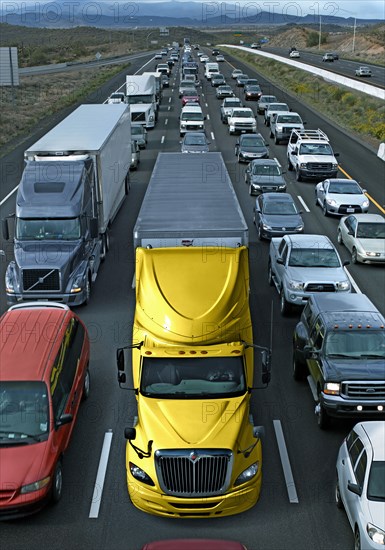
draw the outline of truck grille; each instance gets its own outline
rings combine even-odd
[[[23,279],[23,287],[24,291],[36,292],[49,291],[60,292],[60,283],[59,270],[55,269],[26,269],[22,271]]]
[[[233,457],[231,451],[220,449],[201,449],[198,451],[187,449],[185,450],[165,450],[156,452],[156,466],[158,478],[163,491],[167,494],[183,497],[193,497],[218,495],[225,492],[229,484]]]
[[[294,130],[300,130],[300,128],[292,127],[282,127],[282,133],[284,134],[288,134],[290,135],[293,129]]]
[[[362,382],[344,382],[342,385],[342,395],[348,398],[353,399],[360,399],[385,400],[385,382],[383,381],[376,382],[376,381],[366,381]]]
[[[237,128],[251,129],[253,128],[253,124],[248,122],[237,122],[233,125]]]
[[[333,283],[310,283],[306,285],[306,291],[309,292],[335,292],[335,287]]]
[[[332,169],[332,167],[331,163],[307,163],[307,167],[309,170],[320,171],[331,171]]]

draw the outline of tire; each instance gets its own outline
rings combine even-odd
[[[87,367],[87,368],[84,381],[83,384],[82,401],[86,401],[88,399],[90,392],[90,374],[88,366]]]
[[[53,476],[51,494],[51,500],[52,504],[58,503],[61,498],[62,494],[63,477],[62,468],[62,463],[60,459],[56,465],[55,470]]]
[[[297,167],[296,172],[296,180],[297,182],[301,182],[302,180],[302,178],[299,170]]]
[[[89,303],[91,294],[91,282],[90,275],[88,272],[86,279],[85,294],[85,298],[83,304],[83,305],[87,305]]]
[[[353,265],[354,264],[358,263],[357,252],[356,248],[354,246],[352,249],[351,256]]]
[[[258,238],[261,242],[264,238],[262,233],[262,229],[260,224],[258,224],[257,231]]]
[[[287,165],[288,169],[288,171],[293,171],[293,167],[289,159],[289,156],[287,160],[288,161]]]
[[[274,137],[274,142],[276,145],[280,144],[280,140],[278,138],[276,134]]]
[[[249,185],[249,195],[252,196],[253,194],[252,187],[250,183]]]
[[[284,294],[284,290],[282,289],[281,288],[280,295],[280,312],[282,316],[286,316],[289,314],[290,310],[290,305],[287,301]]]
[[[318,427],[322,430],[326,430],[330,425],[330,418],[321,402],[321,393],[319,390],[318,395],[318,403],[319,409],[317,417]]]
[[[274,286],[273,275],[272,270],[271,263],[269,260],[268,265],[268,282],[269,286]]]
[[[110,245],[109,240],[109,236],[108,229],[106,229],[106,231],[102,236],[102,242],[101,259],[102,263],[105,259]]]
[[[296,355],[294,351],[293,354],[293,376],[294,380],[299,381],[303,380],[305,373],[305,365],[299,361],[296,357]]]
[[[274,137],[274,135],[272,131],[270,129],[269,137],[272,138]]]
[[[328,213],[326,203],[325,201],[322,206],[322,211],[324,216],[327,217],[328,217],[329,214]]]
[[[315,197],[314,202],[315,200],[315,205],[316,207],[319,206],[318,198],[316,193],[315,192]]]
[[[340,229],[337,233],[337,240],[338,244],[342,245],[344,244],[343,241],[341,232]]]
[[[130,177],[128,172],[125,178],[125,195],[129,195],[128,194],[130,190]]]
[[[354,550],[361,550],[360,534],[359,531],[358,527],[355,528],[354,541]]]
[[[335,501],[337,508],[342,509],[344,508],[340,492],[338,476],[337,479],[335,487]]]

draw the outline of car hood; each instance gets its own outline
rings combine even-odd
[[[289,266],[287,270],[287,275],[294,280],[309,283],[322,283],[339,282],[347,280],[346,274],[343,268],[308,267],[294,267]]]
[[[384,371],[384,361],[382,358],[376,359],[353,360],[346,358],[332,358],[326,357],[324,360],[324,365],[326,368],[328,381],[355,380],[382,380]]]
[[[183,146],[182,148],[182,152],[189,153],[205,153],[209,151],[209,150],[208,146],[202,146],[196,145],[198,146],[191,145],[187,145],[189,146]]]
[[[323,164],[328,163],[332,163],[337,164],[337,161],[334,155],[315,155],[307,154],[305,155],[300,155],[301,159],[301,161],[309,163],[321,163]],[[352,196],[354,195],[349,195]]]
[[[329,193],[328,192],[327,197],[332,200],[335,200],[337,204],[357,205],[361,205],[362,204],[366,201],[368,200],[365,195],[357,194],[343,194],[333,193]]]
[[[281,185],[285,184],[285,180],[282,176],[278,176],[258,175],[253,175],[251,179],[253,183],[258,184],[266,184],[277,185]]]
[[[237,117],[231,116],[233,117],[230,117],[232,121],[241,121],[246,122],[255,123],[255,118],[247,117]]]
[[[0,446],[0,460],[1,464],[0,473],[0,486],[3,487],[8,484],[16,488],[39,480],[45,477],[49,473],[45,470],[45,466],[48,444],[47,440],[39,443],[33,443],[25,445]],[[28,440],[30,443],[32,440]]]
[[[302,219],[300,215],[295,214],[291,215],[271,214],[263,214],[262,217],[263,221],[268,225],[278,227],[276,226],[283,227],[291,227],[296,226],[302,223]]]
[[[361,239],[357,239],[357,243],[361,246],[363,250],[370,252],[372,252],[385,253],[385,239],[369,239],[359,238]]]
[[[264,146],[242,146],[240,150],[241,152],[245,152],[262,153],[260,154],[267,152],[267,148]]]

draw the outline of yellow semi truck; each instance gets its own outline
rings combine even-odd
[[[255,346],[261,351],[262,381],[265,386],[270,380],[270,349],[253,345],[253,335],[249,304],[249,274],[247,226],[220,154],[191,155],[160,153],[134,230],[136,250],[135,290],[136,302],[132,344],[126,347],[132,349],[132,376],[137,402],[137,412],[132,427],[125,429],[127,480],[131,502],[142,511],[166,517],[217,517],[239,513],[252,507],[259,498],[262,476],[261,426],[256,426],[250,411],[250,400],[253,383]],[[164,195],[172,185],[178,190],[176,202],[189,197],[189,207],[180,212],[175,204],[168,207],[180,221],[178,229],[170,230],[175,219],[161,230],[161,222],[147,217],[158,197]],[[209,207],[211,195],[226,204],[228,215],[219,225],[199,213]],[[187,175],[183,182],[163,178],[164,171],[175,170],[182,156]],[[120,385],[126,384],[125,347],[116,352]],[[190,183],[207,169],[209,162],[211,176],[205,186]],[[151,242],[149,234],[158,224],[158,230]],[[159,208],[158,217],[166,219],[165,209]],[[201,232],[195,247],[194,218],[196,231]],[[204,225],[212,244],[204,240]],[[219,245],[223,237],[227,245]]]

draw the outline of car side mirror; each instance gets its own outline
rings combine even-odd
[[[344,267],[348,265],[350,265],[350,261],[346,260],[348,261],[344,261],[343,264]]]
[[[340,155],[340,153],[338,152],[336,153],[334,153],[335,158],[336,157],[339,157]]]
[[[71,414],[66,413],[62,414],[58,420],[55,425],[56,430],[57,429],[63,425],[65,425],[70,423],[73,421],[73,417],[72,414]]]
[[[354,232],[351,230],[349,230],[348,233],[348,235],[353,236],[354,236]]]
[[[278,263],[276,264],[284,265],[284,262],[282,258],[280,256],[279,258],[277,258],[276,262]]]
[[[367,193],[367,189],[363,189],[362,191],[364,195],[365,194]]]
[[[361,487],[357,484],[348,481],[348,490],[357,495],[360,496],[362,495],[362,491]]]

